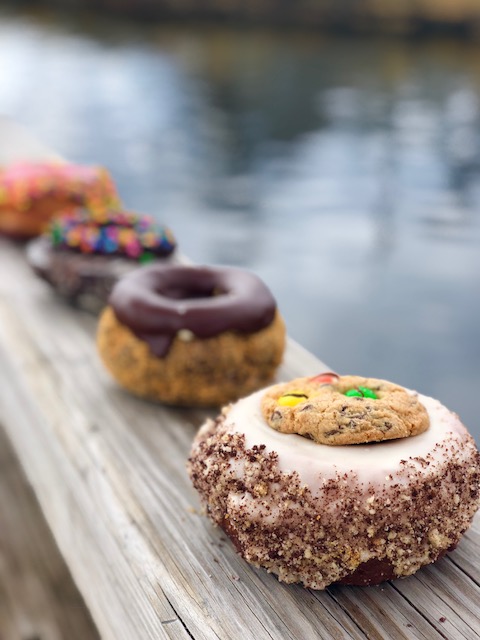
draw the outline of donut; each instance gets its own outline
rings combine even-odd
[[[41,234],[45,229],[48,222],[53,216],[71,212],[76,208],[83,206],[94,212],[101,212],[107,209],[118,208],[120,203],[114,184],[107,170],[101,167],[77,165],[57,162],[20,163],[7,166],[0,170],[0,233],[18,239],[27,239]]]
[[[152,265],[133,272],[120,280],[114,287],[107,306],[100,317],[97,336],[97,345],[103,363],[120,385],[137,396],[173,405],[202,407],[219,406],[270,383],[282,358],[285,342],[285,327],[271,292],[256,275],[238,268],[176,265]]]
[[[50,284],[56,292],[78,307],[97,313],[105,306],[112,289],[119,278],[141,265],[168,258],[175,251],[176,243],[170,229],[159,224],[150,216],[124,211],[102,211],[97,213],[79,209],[72,213],[52,219],[43,235],[30,241],[26,249],[28,261],[36,273]]]
[[[437,400],[382,380],[329,373],[310,378],[301,378],[256,392],[224,408],[216,420],[208,419],[195,437],[188,463],[189,475],[212,522],[222,527],[246,561],[276,575],[279,580],[319,590],[336,583],[366,586],[410,575],[455,548],[480,505],[480,453],[460,419]],[[398,412],[404,436],[391,438],[386,423]],[[372,414],[375,425],[365,430],[366,414]],[[403,393],[412,401],[405,405]],[[364,444],[358,434],[366,433]]]

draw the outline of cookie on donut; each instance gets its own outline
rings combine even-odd
[[[301,378],[275,387],[266,393],[262,401],[262,409],[269,426],[284,433],[295,433],[306,436],[319,443],[331,445],[354,444],[394,439],[416,435],[426,430],[429,424],[427,412],[418,399],[400,386],[387,381],[356,376],[339,376],[330,373],[313,378]]]
[[[208,420],[195,437],[188,464],[190,477],[211,519],[227,533],[243,557],[254,566],[263,567],[286,583],[301,583],[308,588],[321,589],[335,583],[370,585],[412,574],[455,548],[480,505],[480,455],[472,438],[457,416],[436,400],[381,380],[328,373],[279,385],[255,393],[225,408],[216,420]],[[410,400],[403,437],[391,438],[390,429],[379,428],[378,415],[387,411],[389,421],[396,412],[402,425],[405,421],[404,393]],[[363,429],[368,412],[375,420],[371,430]],[[360,433],[367,437],[362,445]],[[327,411],[326,397],[332,409]],[[274,418],[276,410],[283,418]]]
[[[28,239],[41,234],[45,230],[49,220],[55,216],[70,213],[79,207],[84,207],[95,213],[100,213],[106,210],[119,207],[120,203],[114,183],[107,170],[101,167],[78,165],[58,162],[28,163],[24,162],[10,165],[0,169],[0,233],[17,239]]]
[[[263,282],[253,273],[232,267],[202,267],[178,265],[152,265],[136,271],[123,278],[113,289],[108,305],[100,317],[97,336],[98,349],[104,364],[120,385],[137,396],[173,405],[204,407],[218,406],[236,399],[270,383],[282,359],[285,343],[285,327],[272,294]]]
[[[141,265],[170,258],[176,247],[176,242],[169,228],[159,224],[150,216],[119,210],[95,212],[80,209],[70,214],[58,217],[51,221],[46,232],[27,245],[27,258],[34,271],[51,285],[57,293],[78,307],[97,313],[105,306],[114,284],[123,276]]]

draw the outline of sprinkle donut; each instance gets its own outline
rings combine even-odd
[[[208,420],[195,437],[188,464],[189,474],[211,519],[225,531],[246,561],[273,573],[284,583],[301,583],[308,588],[323,589],[334,582],[366,586],[413,574],[423,566],[433,562],[455,547],[470,524],[480,502],[480,455],[472,438],[457,416],[436,400],[404,389],[421,406],[428,418],[428,427],[416,435],[380,441],[336,446],[317,442],[303,429],[303,436],[291,431],[287,433],[271,427],[268,421],[270,400],[275,397],[279,409],[288,406],[284,384],[257,392],[225,408],[215,420]],[[335,377],[325,384],[350,388],[352,376]],[[287,387],[289,393],[301,393],[304,388],[298,381]],[[370,400],[364,395],[357,403],[365,406]]]
[[[31,241],[27,247],[27,259],[37,274],[48,282],[62,296],[77,306],[96,313],[104,307],[114,285],[120,277],[144,264],[170,258],[176,247],[175,239],[168,228],[159,224],[150,216],[124,211],[109,211],[91,212],[79,209],[73,213],[56,218],[50,222],[47,230],[42,236]]]
[[[221,405],[268,384],[281,361],[285,343],[285,328],[272,294],[263,282],[252,273],[233,267],[205,267],[174,265],[152,265],[133,272],[121,280],[114,288],[107,307],[100,318],[97,340],[100,355],[106,367],[121,386],[138,396],[174,405],[203,407]]]
[[[52,217],[72,212],[79,207],[84,207],[94,213],[100,214],[107,210],[119,207],[120,203],[114,183],[107,170],[101,167],[78,165],[56,162],[44,163],[19,163],[8,166],[0,170],[0,233],[17,239],[27,239],[41,234]]]

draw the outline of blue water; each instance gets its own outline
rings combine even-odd
[[[22,16],[0,13],[0,112],[13,116],[72,161],[104,163],[113,174],[127,207],[153,213],[173,228],[183,252],[199,263],[230,263],[253,269],[268,283],[277,298],[291,335],[335,370],[386,378],[437,397],[459,414],[480,441],[476,402],[480,385],[480,45],[455,41],[350,40],[309,33],[207,27],[139,26],[87,18],[58,21],[44,15]]]

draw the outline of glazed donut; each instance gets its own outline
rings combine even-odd
[[[129,274],[114,287],[107,307],[100,318],[97,343],[104,364],[121,385],[136,395],[170,404],[189,406],[217,406],[269,383],[282,358],[285,341],[285,328],[272,294],[261,280],[253,274],[233,267],[205,267],[170,265],[153,265]]]
[[[20,163],[8,166],[0,170],[0,233],[19,239],[31,238],[40,234],[44,231],[49,220],[54,216],[71,212],[82,205],[93,212],[100,213],[105,210],[119,207],[120,203],[114,184],[107,170],[101,167],[85,166],[56,162],[44,163]]]
[[[96,313],[104,307],[114,285],[120,277],[144,264],[159,260],[164,260],[172,254],[177,244],[169,229],[155,222],[152,217],[125,211],[104,211],[95,213],[80,209],[71,214],[59,217],[50,222],[47,231],[41,236],[31,241],[27,247],[27,259],[36,273],[50,284],[58,293],[77,306]]]
[[[360,444],[321,444],[312,439],[309,428],[300,436],[291,429],[286,433],[270,426],[273,398],[285,422],[289,422],[289,402],[298,409],[296,424],[301,422],[302,408],[311,404],[311,400],[302,398],[295,404],[301,394],[337,395],[344,404],[348,397],[355,398],[356,415],[361,417],[374,402],[382,402],[382,395],[390,384],[379,380],[323,374],[313,379],[298,379],[287,385],[279,385],[253,394],[224,409],[216,420],[208,420],[195,437],[188,465],[190,477],[214,523],[222,527],[245,559],[255,566],[265,568],[286,583],[300,582],[307,587],[321,590],[333,583],[368,585],[413,574],[422,566],[433,562],[455,547],[470,524],[480,502],[480,455],[472,438],[456,416],[436,400],[405,389],[421,422],[427,418],[427,427],[417,435]],[[347,423],[338,406],[328,416],[321,407],[324,419],[353,433],[352,442],[358,442],[357,426],[352,412]],[[359,379],[366,395],[346,396],[346,390],[358,390]],[[310,408],[303,412],[308,423],[315,408]]]

